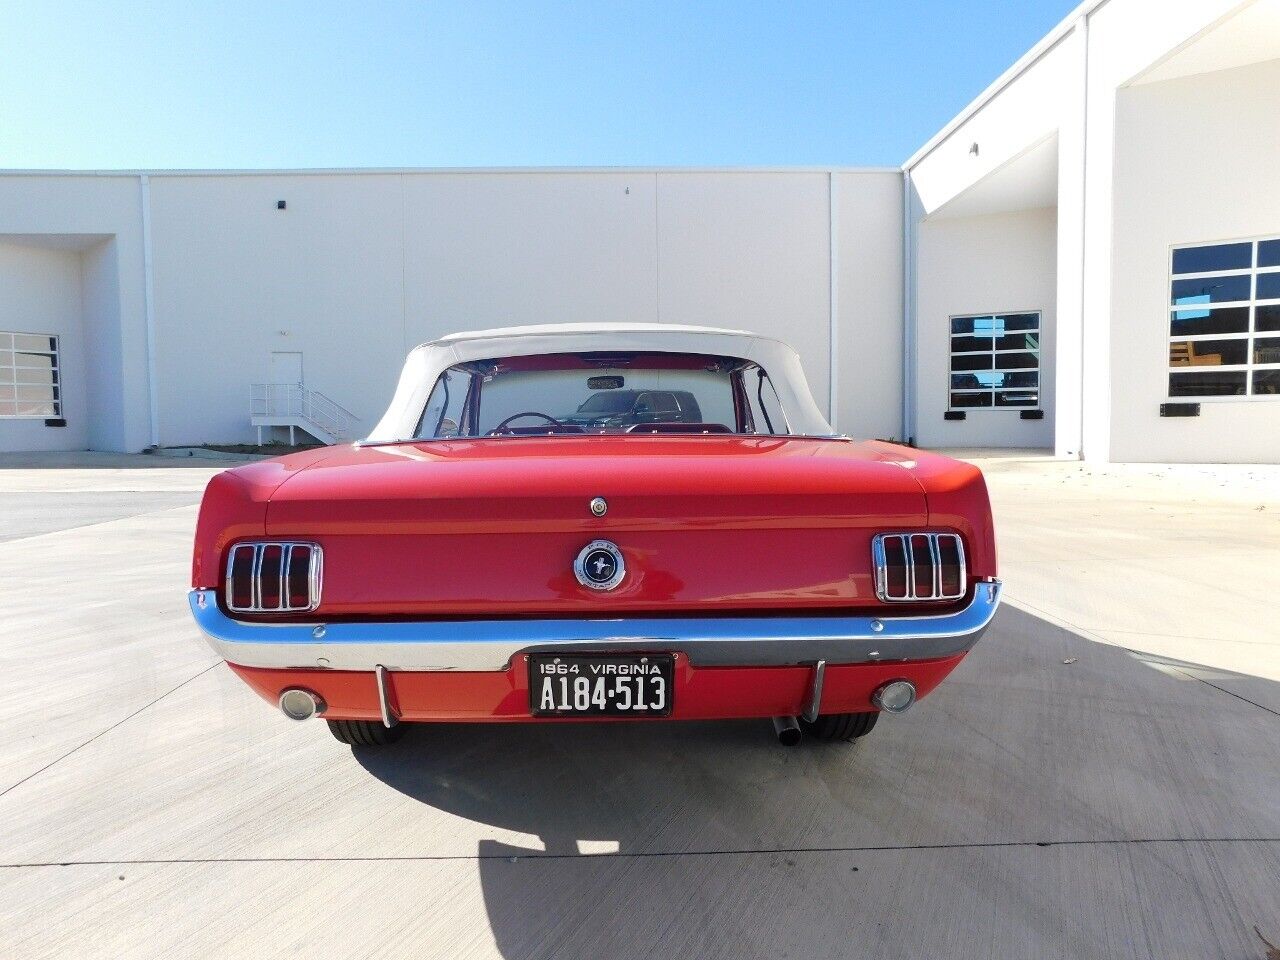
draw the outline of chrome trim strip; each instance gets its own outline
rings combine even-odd
[[[319,544],[312,544],[311,563],[309,569],[309,597],[310,603],[305,612],[313,611],[318,608],[321,602],[323,578],[324,551]]]
[[[929,536],[927,543],[929,547],[932,574],[930,584],[932,597],[943,597],[941,582],[941,560],[938,536]]]
[[[533,652],[684,652],[694,666],[808,665],[820,660],[835,664],[906,661],[950,656],[971,649],[987,628],[999,605],[1001,586],[999,579],[976,582],[972,599],[963,609],[942,615],[861,617],[829,616],[525,619],[386,622],[282,623],[237,621],[222,611],[213,590],[192,590],[188,597],[193,616],[212,648],[228,662],[249,667],[373,671],[379,664],[396,671],[503,671],[517,654]]]
[[[875,587],[877,597],[884,597],[887,592],[887,561],[884,549],[882,537],[875,537],[872,544],[873,550],[873,564]]]
[[[914,553],[911,535],[900,535],[896,538],[902,543],[906,573],[905,592],[902,597],[885,596],[885,600],[898,600],[909,601],[915,599],[915,570]]]
[[[263,544],[258,543],[252,546],[253,554],[253,560],[251,566],[250,584],[252,605],[251,610],[262,610],[261,568],[263,556]]]
[[[282,553],[279,574],[279,603],[282,608],[287,608],[289,603],[288,584],[288,574],[291,567],[292,557],[294,551],[292,548],[282,549]]]

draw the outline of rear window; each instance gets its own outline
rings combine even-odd
[[[497,358],[463,364],[447,369],[436,382],[421,415],[415,438],[485,437],[639,433],[728,434],[787,434],[789,429],[768,373],[752,362],[736,358],[695,354],[637,352],[600,354],[577,353]]]

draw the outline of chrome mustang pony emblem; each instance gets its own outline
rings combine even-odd
[[[625,577],[625,561],[619,548],[608,540],[595,540],[583,547],[574,561],[574,571],[579,583],[592,590],[606,591],[616,588]]]

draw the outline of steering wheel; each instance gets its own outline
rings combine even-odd
[[[543,413],[536,411],[525,411],[516,413],[506,418],[487,433],[490,435],[494,435],[506,430],[513,421],[526,417],[537,417],[543,419],[550,425],[556,427],[562,427],[565,425],[555,418]]]

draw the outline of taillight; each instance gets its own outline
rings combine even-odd
[[[231,548],[227,563],[225,601],[228,609],[238,612],[266,613],[307,612],[316,608],[320,603],[322,568],[322,551],[318,544],[290,542],[252,542],[237,544]]]
[[[894,602],[955,600],[964,596],[967,588],[963,543],[958,535],[945,533],[909,533],[879,534],[873,540],[876,593],[880,600]]]

